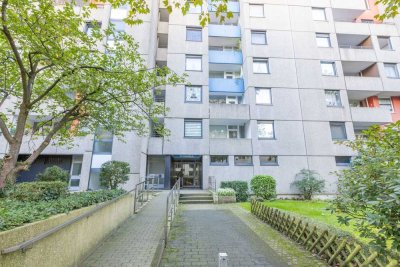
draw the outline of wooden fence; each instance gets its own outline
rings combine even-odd
[[[287,213],[274,208],[269,207],[253,199],[251,203],[251,212],[259,218],[290,238],[303,246],[312,253],[317,255],[320,258],[328,262],[329,266],[357,266],[364,267],[368,266],[389,267],[399,266],[399,262],[389,256],[384,256],[359,244],[349,238],[340,237],[335,234],[331,234],[328,230],[322,230],[308,222],[304,222],[301,218]]]

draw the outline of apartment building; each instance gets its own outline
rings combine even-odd
[[[104,28],[112,21],[118,30],[132,34],[140,45],[140,51],[149,66],[167,66],[179,74],[188,74],[188,84],[154,89],[154,101],[164,103],[167,112],[159,121],[171,131],[169,136],[161,137],[153,130],[148,138],[127,132],[124,143],[106,132],[75,140],[76,146],[72,149],[50,146],[29,171],[20,175],[19,181],[31,180],[35,173],[50,165],[58,165],[71,171],[71,190],[99,189],[99,169],[102,163],[111,160],[122,160],[130,163],[132,173],[125,188],[132,188],[134,184],[148,177],[157,178],[159,188],[169,189],[179,177],[183,177],[182,188],[207,189],[211,177],[218,183],[227,180],[249,180],[256,174],[271,174],[277,181],[277,193],[287,197],[297,192],[289,185],[302,168],[316,170],[326,181],[325,195],[335,194],[337,177],[332,172],[348,167],[354,152],[335,141],[356,138],[365,129],[374,124],[383,125],[400,119],[400,21],[394,20],[381,22],[374,19],[379,10],[372,0],[251,0],[229,1],[228,6],[234,15],[222,24],[215,15],[215,8],[205,2],[202,7],[191,6],[187,16],[177,12],[169,14],[161,2],[154,0],[149,2],[151,13],[143,16],[143,24],[131,27],[121,21],[126,15],[126,8],[113,9],[107,4],[99,5],[83,30],[90,34],[90,26],[98,22]],[[204,28],[199,26],[199,13],[207,9],[211,14],[211,22]],[[29,154],[31,147],[25,143],[21,157]],[[0,146],[5,154],[6,148],[2,139]]]

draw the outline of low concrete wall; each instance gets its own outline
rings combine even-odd
[[[18,251],[0,256],[0,267],[19,266],[39,267],[70,266],[76,266],[96,247],[99,242],[109,234],[131,215],[133,211],[133,196],[129,194],[122,197],[116,201],[100,209],[90,216],[80,220],[41,240],[34,244],[31,248],[24,252]],[[92,206],[73,211],[68,214],[62,214],[51,217],[51,218],[22,226],[15,229],[0,233],[0,249],[7,248],[28,240],[37,235],[82,214],[96,206]]]

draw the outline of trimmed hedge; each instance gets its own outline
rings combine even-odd
[[[231,188],[219,188],[217,191],[218,196],[235,196],[236,194],[235,190]]]
[[[11,188],[7,192],[7,196],[12,199],[28,202],[31,201],[48,201],[60,198],[61,197],[67,195],[68,191],[67,190],[67,183],[60,181],[54,181],[50,182],[31,182],[21,183],[17,184]]]
[[[104,202],[115,198],[125,193],[125,190],[106,190],[87,192],[72,193],[62,197],[48,201],[32,201],[28,202],[24,201],[20,201],[13,199],[0,199],[0,231],[9,230],[24,224],[45,219],[56,214],[67,213],[70,211],[98,203]]]
[[[252,178],[251,183],[251,189],[257,197],[267,200],[272,199],[276,197],[276,183],[275,179],[271,176],[265,175],[257,175]]]
[[[231,188],[236,191],[236,198],[237,202],[243,202],[247,201],[249,196],[248,191],[248,183],[245,181],[222,181],[221,184],[220,188]]]

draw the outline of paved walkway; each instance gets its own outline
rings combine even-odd
[[[150,266],[160,240],[163,236],[163,225],[165,218],[165,205],[167,196],[170,191],[162,191],[153,199],[136,215],[130,218],[94,251],[81,265],[83,267],[89,266],[93,267],[108,266],[106,267],[119,266],[136,266],[141,267]]]
[[[224,252],[228,253],[228,266],[308,266],[327,266],[322,262],[318,261],[308,252],[303,250],[288,239],[265,224],[237,205],[180,205],[180,210],[173,224],[169,242],[162,259],[162,266],[218,266],[218,252]]]

